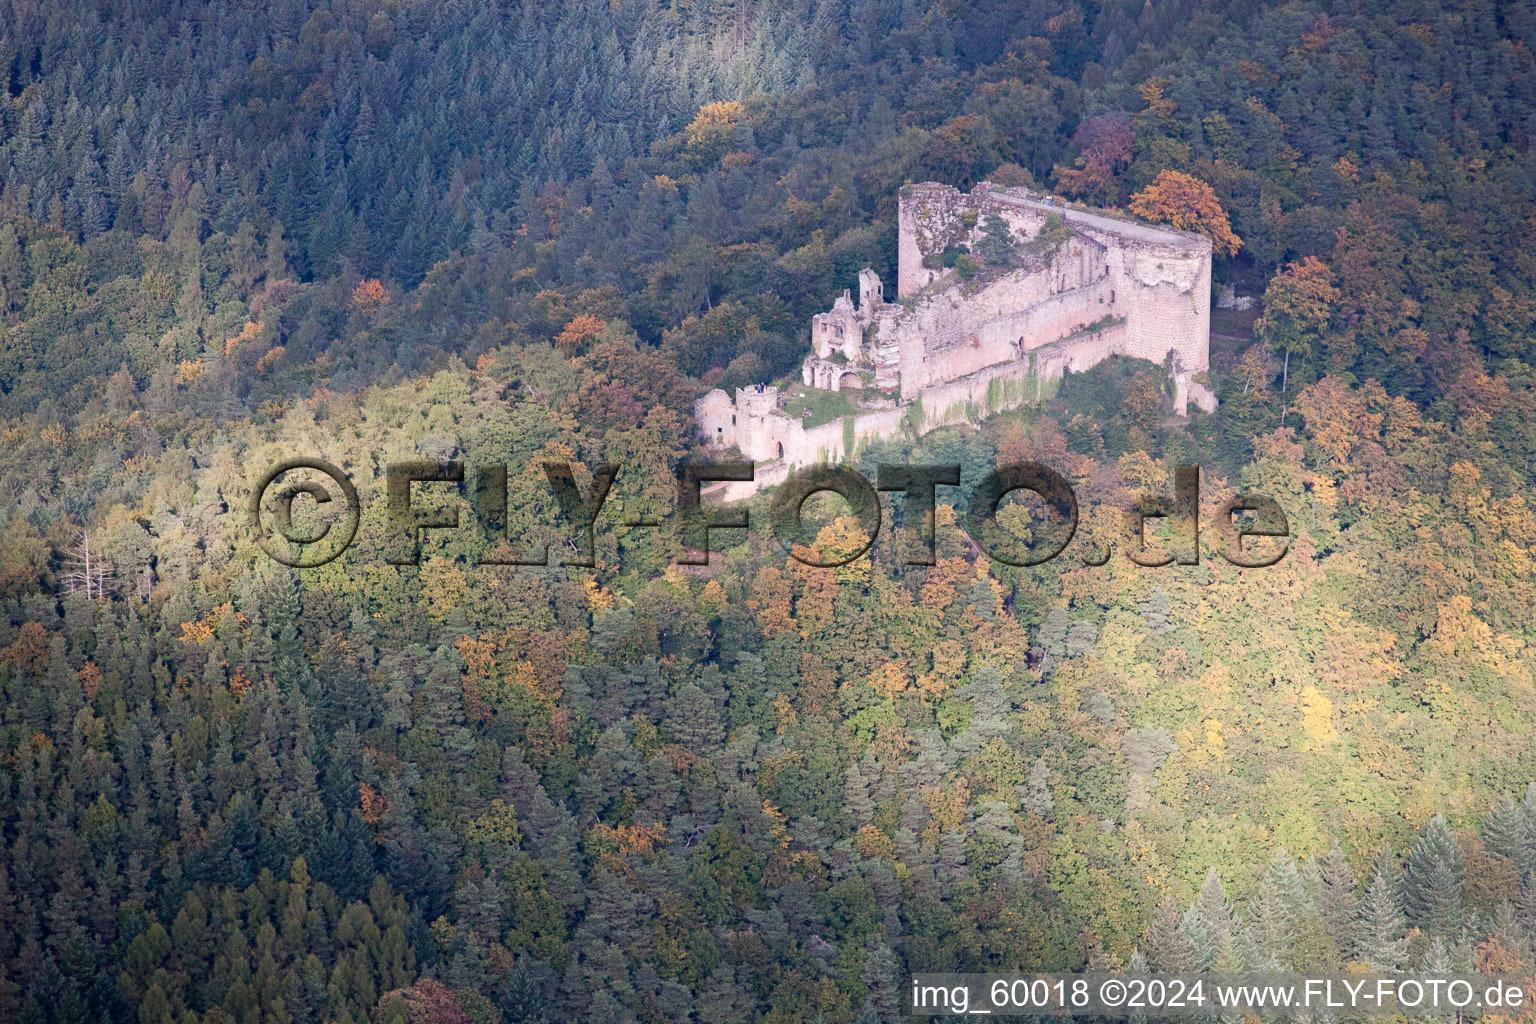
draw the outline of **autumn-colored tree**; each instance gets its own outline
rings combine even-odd
[[[1278,360],[1267,347],[1260,345],[1252,345],[1245,351],[1238,364],[1238,372],[1243,381],[1243,395],[1253,395],[1256,401],[1266,400],[1270,397],[1273,379],[1279,369]]]
[[[380,824],[388,810],[386,798],[365,782],[360,782],[358,787],[362,817],[365,822],[372,825]]]
[[[351,301],[353,308],[366,312],[372,312],[389,299],[388,293],[380,281],[376,278],[368,278],[360,282],[355,288],[352,294]]]
[[[758,573],[754,582],[752,597],[747,602],[747,607],[754,612],[758,626],[766,638],[795,629],[795,621],[792,609],[792,593],[791,588],[782,571],[772,566],[765,566]]]
[[[1344,465],[1357,445],[1374,437],[1382,421],[1382,414],[1369,412],[1361,394],[1351,389],[1338,376],[1326,376],[1296,395],[1295,408],[1305,419],[1311,439],[1329,463]]]
[[[555,339],[556,346],[563,352],[570,354],[577,354],[586,350],[589,346],[601,333],[606,326],[606,322],[590,314],[583,313],[570,320]]]
[[[1122,197],[1122,178],[1131,161],[1136,128],[1130,116],[1122,112],[1113,112],[1088,119],[1079,126],[1072,139],[1080,154],[1074,167],[1056,167],[1058,188],[1062,194],[1096,205],[1116,205]]]
[[[887,662],[871,675],[868,681],[870,686],[884,699],[892,700],[910,687],[910,678],[904,665],[896,662]]]
[[[714,102],[703,105],[684,131],[686,149],[690,156],[700,164],[709,165],[720,159],[727,152],[736,148],[734,142],[738,128],[746,119],[746,109],[742,103],[731,100]]]
[[[993,150],[993,131],[990,122],[984,117],[974,114],[964,114],[953,118],[939,127],[931,134],[928,147],[923,156],[924,169],[930,174],[942,180],[969,183],[984,169]]]
[[[19,671],[34,675],[41,675],[47,666],[49,654],[49,635],[42,625],[36,622],[26,622],[21,627],[16,641],[0,651],[0,660],[9,663]]]
[[[472,1024],[472,1019],[460,1005],[453,991],[436,979],[424,978],[411,987],[392,991],[382,997],[373,1012],[373,1024]]]
[[[1161,372],[1155,369],[1147,369],[1137,373],[1131,382],[1123,402],[1125,413],[1131,423],[1145,431],[1155,430],[1161,420],[1165,406],[1165,397],[1162,390],[1163,378]]]
[[[1314,359],[1319,355],[1321,342],[1328,325],[1332,306],[1339,299],[1339,290],[1334,286],[1332,271],[1326,263],[1313,255],[1289,264],[1272,278],[1265,292],[1264,313],[1255,323],[1255,334],[1272,349],[1286,352],[1282,393],[1288,386],[1290,356],[1293,351]]]
[[[1241,239],[1233,233],[1228,217],[1213,189],[1205,182],[1178,171],[1162,170],[1155,180],[1133,196],[1129,205],[1131,212],[1150,221],[1169,224],[1178,229],[1196,231],[1210,237],[1215,254],[1233,256],[1241,246]]]

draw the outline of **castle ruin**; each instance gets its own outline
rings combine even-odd
[[[734,447],[759,464],[755,482],[733,486],[732,499],[782,481],[799,465],[842,461],[865,439],[911,434],[975,420],[1045,397],[1064,373],[1084,371],[1114,354],[1170,363],[1175,413],[1185,415],[1190,401],[1209,413],[1217,403],[1205,380],[1208,363],[1212,248],[1205,236],[1066,206],[1060,199],[980,182],[969,194],[931,181],[903,188],[899,205],[897,293],[887,302],[879,276],[867,268],[859,274],[857,301],[845,290],[830,310],[812,318],[812,352],[802,364],[802,391],[848,392],[848,414],[812,426],[791,413],[776,386],[739,388],[734,399],[718,388],[696,402],[695,417],[702,434],[717,446]]]

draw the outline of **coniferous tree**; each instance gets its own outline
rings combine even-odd
[[[1039,630],[1039,646],[1051,657],[1058,660],[1067,656],[1066,644],[1069,625],[1065,610],[1059,607],[1054,607],[1047,616]]]
[[[1172,631],[1170,602],[1167,593],[1160,587],[1154,587],[1147,600],[1138,606],[1149,633],[1163,637]]]
[[[872,1019],[883,1024],[894,1024],[901,1018],[902,998],[900,971],[902,966],[890,946],[881,941],[874,941],[868,947],[860,977],[868,993],[866,1006],[871,1012]]]
[[[1208,871],[1193,906],[1211,937],[1213,956],[1227,942],[1234,938],[1240,931],[1240,923],[1216,868],[1212,866]]]
[[[1508,794],[1500,794],[1493,810],[1482,821],[1482,832],[1485,845],[1490,853],[1506,858],[1524,873],[1529,864],[1531,841],[1531,822],[1524,808],[1514,803]]]
[[[1048,785],[1049,779],[1049,767],[1043,755],[1036,759],[1031,768],[1026,782],[1020,789],[1021,804],[1024,811],[1038,815],[1043,818],[1049,818],[1054,808],[1054,800]]]
[[[1353,955],[1360,903],[1355,893],[1357,881],[1343,853],[1337,845],[1325,855],[1321,872],[1321,894],[1319,905],[1324,924],[1337,949],[1345,957]]]
[[[999,216],[990,213],[982,219],[980,224],[981,235],[975,246],[976,254],[987,266],[999,269],[1005,269],[1013,265],[1017,259],[1017,244],[1006,222]]]
[[[1149,925],[1143,942],[1147,964],[1152,970],[1164,973],[1187,973],[1195,969],[1195,952],[1181,928],[1182,917],[1171,897],[1166,897],[1154,914]]]
[[[1374,972],[1390,973],[1402,969],[1408,946],[1404,933],[1405,923],[1398,905],[1393,882],[1379,870],[1372,879],[1360,904],[1356,934],[1357,958]]]
[[[1198,971],[1209,971],[1216,957],[1219,947],[1219,937],[1195,904],[1185,911],[1180,920],[1180,932],[1190,949],[1193,968]]]
[[[958,695],[971,705],[971,719],[965,734],[956,744],[957,750],[966,751],[980,748],[989,740],[1004,734],[1012,727],[1008,718],[1013,706],[1003,689],[1004,680],[1001,673],[991,666],[982,666],[976,670],[970,682],[958,691]]]
[[[1067,635],[1065,645],[1066,656],[1076,658],[1085,657],[1093,652],[1097,639],[1097,631],[1091,623],[1084,621],[1080,621],[1072,626]]]
[[[1436,815],[1427,824],[1407,857],[1401,884],[1404,909],[1409,922],[1435,935],[1448,935],[1459,923],[1463,901],[1464,866],[1458,845],[1441,817]]]
[[[846,772],[843,790],[843,801],[852,823],[857,826],[869,823],[872,819],[875,809],[875,803],[871,795],[870,774],[879,771],[871,755],[866,755],[866,760],[852,767]]]
[[[1251,921],[1247,933],[1249,961],[1259,969],[1274,971],[1286,971],[1292,968],[1291,957],[1294,940],[1291,911],[1283,897],[1275,876],[1272,872],[1261,881],[1258,891],[1248,905]]]

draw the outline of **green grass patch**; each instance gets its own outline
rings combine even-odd
[[[847,393],[806,387],[798,383],[788,387],[782,391],[781,405],[786,413],[807,428],[819,426],[844,416],[857,415],[862,411]]]

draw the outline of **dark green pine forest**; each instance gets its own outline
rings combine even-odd
[[[506,3],[0,0],[0,1021],[144,1024],[893,1024],[912,972],[1106,969],[1536,971],[1536,509],[1536,4],[1526,3],[913,0]],[[969,426],[866,445],[857,463],[960,462],[968,485],[997,465],[1039,460],[1069,477],[1083,506],[1082,543],[1111,541],[1138,493],[1170,494],[1176,465],[1200,464],[1206,512],[1238,490],[1271,494],[1289,517],[1288,553],[1275,567],[1084,565],[1077,552],[1027,570],[992,563],[965,533],[966,489],[940,490],[936,565],[904,565],[918,527],[901,508],[868,555],[832,571],[792,560],[767,532],[767,498],[753,500],[753,529],[717,532],[711,567],[681,566],[667,531],[623,525],[672,513],[674,465],[695,453],[692,401],[704,393],[796,374],[810,323],[867,266],[894,280],[896,196],[907,182],[986,179],[1102,207],[1184,214],[1163,184],[1184,181],[1242,244],[1213,274],[1256,306],[1213,313],[1214,414],[1174,419],[1163,368],[1121,359],[1067,379],[1049,400]],[[508,466],[508,536],[554,553],[550,569],[478,565],[487,540],[470,529],[427,531],[419,566],[388,563],[383,466],[408,458]],[[346,469],[364,498],[357,544],[323,568],[289,570],[262,554],[245,509],[262,473],[290,456],[321,456]],[[622,465],[596,532],[594,568],[561,565],[570,538],[541,464]],[[858,526],[830,500],[816,509],[822,553],[858,550]],[[973,272],[1007,253],[963,254]],[[430,484],[420,502],[458,501]]]

